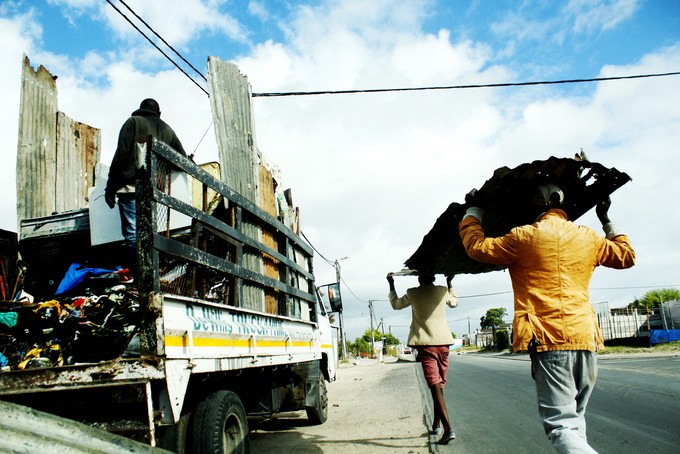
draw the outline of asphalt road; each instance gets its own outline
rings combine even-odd
[[[452,356],[445,396],[457,438],[447,446],[433,446],[435,452],[468,453],[554,453],[543,431],[537,414],[535,391],[530,374],[530,362],[524,358],[464,354]],[[634,357],[614,358],[603,356],[599,360],[599,378],[587,411],[588,436],[590,444],[601,454],[614,453],[618,454],[652,452],[656,454],[680,453],[680,356],[645,358]]]

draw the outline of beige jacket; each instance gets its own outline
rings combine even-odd
[[[447,305],[452,308],[458,306],[458,300],[452,288],[449,292],[446,287],[433,285],[420,285],[420,286],[408,289],[405,295],[400,298],[394,290],[389,292],[388,297],[393,309],[400,310],[410,306],[412,311],[412,320],[407,344],[412,347],[423,346],[440,346],[453,344],[453,336],[447,323],[445,311]]]

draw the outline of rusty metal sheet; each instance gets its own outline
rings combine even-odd
[[[549,182],[559,185],[565,194],[564,209],[572,222],[577,219],[631,179],[627,174],[594,162],[565,158],[550,157],[546,160],[539,160],[521,165],[513,169],[502,167],[496,170],[493,175],[479,190],[481,198],[487,201],[482,225],[487,236],[492,237],[502,236],[515,227],[532,223],[536,210],[528,205],[536,185]],[[437,220],[416,251],[405,263],[408,269],[429,274],[476,274],[505,268],[472,260],[464,250],[458,229],[458,225],[469,205],[453,202]]]
[[[245,198],[259,205],[258,179],[257,173],[259,167],[252,109],[252,91],[248,80],[233,63],[223,61],[216,57],[208,57],[208,82],[220,162],[229,164],[221,166],[222,180],[225,184]],[[241,306],[261,312],[265,310],[264,290],[243,282]],[[263,262],[261,255],[244,251],[241,264],[247,269],[262,274]],[[258,227],[244,219],[243,230],[250,238],[260,240],[262,233]]]
[[[97,363],[86,363],[74,365],[37,369],[28,369],[20,371],[12,371],[0,373],[0,396],[18,394],[48,392],[71,389],[77,387],[103,387],[126,383],[145,383],[151,380],[165,380],[164,363],[159,359],[149,357],[142,361],[138,359],[120,359],[110,360]]]
[[[55,212],[60,213],[88,207],[88,198],[89,190],[95,185],[95,167],[100,160],[101,138],[101,131],[84,123],[78,122],[70,118],[62,112],[57,112],[55,180],[55,192],[58,196],[55,201]]]
[[[55,114],[57,110],[57,91],[55,77],[41,65],[36,71],[30,65],[30,60],[24,55],[22,71],[17,158],[17,212],[19,224],[22,219],[42,216],[54,213],[54,177],[56,138],[56,127]]]
[[[36,70],[31,67],[29,58],[24,56],[22,72],[21,97],[17,158],[17,217],[20,226],[22,219],[31,219],[88,207],[88,193],[90,188],[94,186],[94,168],[100,157],[101,141],[101,130],[73,120],[58,110],[56,78],[42,65]]]

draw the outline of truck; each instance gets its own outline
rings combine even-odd
[[[249,452],[249,419],[290,411],[305,411],[311,424],[323,424],[328,416],[327,382],[334,380],[338,352],[330,317],[315,282],[312,247],[280,216],[270,213],[225,184],[209,167],[201,166],[152,136],[137,138],[137,240],[134,275],[111,264],[120,262],[120,242],[91,245],[95,222],[87,209],[21,220],[19,242],[25,274],[13,301],[3,303],[1,314],[15,314],[16,327],[0,332],[0,349],[9,363],[0,374],[0,399],[80,422],[175,452]],[[177,194],[177,177],[190,182],[194,196],[188,198]]]

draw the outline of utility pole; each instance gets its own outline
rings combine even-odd
[[[369,308],[370,321],[371,341],[371,353],[375,355],[374,343],[374,339],[373,316],[374,318],[373,311],[373,300],[369,300],[368,302]]]
[[[344,324],[343,311],[340,311],[339,314],[340,336],[341,340],[341,353],[343,361],[347,359],[346,334],[345,333]],[[342,257],[344,258],[336,259],[334,262],[336,274],[336,281],[338,285],[339,289],[341,285],[341,281],[340,266],[339,261],[347,259],[350,257]]]
[[[369,300],[368,302],[370,319],[371,341],[371,351],[374,355],[375,353],[374,343],[375,341],[374,330],[374,320],[375,316],[374,314],[373,303],[379,301],[389,301],[387,300]],[[383,336],[384,334],[384,324],[383,326]],[[381,325],[382,323],[382,318],[381,320]]]

